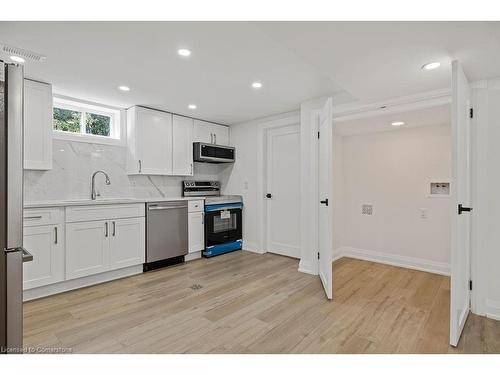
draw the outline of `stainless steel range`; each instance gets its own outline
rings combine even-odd
[[[183,181],[183,195],[187,197],[205,197],[205,249],[202,256],[211,257],[233,251],[242,249],[242,212],[243,204],[241,195],[220,195],[220,183],[217,181]]]

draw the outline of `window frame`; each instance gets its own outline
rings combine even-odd
[[[125,118],[123,109],[98,104],[77,99],[54,95],[52,108],[58,108],[81,112],[80,123],[80,132],[73,132],[58,130],[52,125],[52,130],[53,138],[56,139],[99,144],[125,146],[125,127],[123,122]],[[108,136],[89,134],[85,132],[85,123],[86,113],[88,113],[110,117],[110,135]]]

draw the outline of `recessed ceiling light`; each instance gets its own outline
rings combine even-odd
[[[193,110],[197,108],[197,105],[193,104],[189,104],[188,107],[189,109]]]
[[[178,51],[177,51],[180,56],[187,57],[191,55],[191,51],[188,49],[178,49]]]
[[[252,87],[256,89],[262,88],[262,86],[263,86],[261,82],[255,81],[257,82],[253,82],[252,85]]]
[[[122,91],[130,91],[130,88],[127,86],[121,85],[123,86],[119,86],[118,89]]]
[[[403,121],[394,121],[396,122],[392,122],[391,125],[394,126],[401,126],[405,124]]]
[[[9,58],[13,61],[20,63],[24,63],[25,61],[25,59],[24,58],[17,56],[13,55]]]
[[[432,70],[436,69],[441,66],[440,62],[431,62],[422,66],[422,69],[425,70]]]

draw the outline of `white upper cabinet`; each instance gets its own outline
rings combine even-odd
[[[172,146],[173,154],[173,175],[182,176],[193,176],[193,119],[191,118],[175,115],[173,115],[173,136],[172,134],[173,142]]]
[[[24,168],[36,170],[48,170],[52,168],[52,116],[52,87],[50,84],[42,83],[30,80],[24,80]]]
[[[194,120],[194,142],[199,142],[216,144],[221,145],[229,145],[229,129],[227,126],[215,124],[214,123],[198,120]]]
[[[127,138],[128,142],[127,165],[128,174],[165,175],[172,175],[172,114],[136,106],[127,110]]]

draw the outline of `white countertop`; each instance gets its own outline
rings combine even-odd
[[[24,208],[28,209],[31,208],[54,207],[76,206],[89,205],[121,204],[140,203],[161,202],[183,200],[204,200],[204,197],[156,197],[134,198],[99,198],[95,200],[87,199],[50,200],[28,202],[24,202]]]

